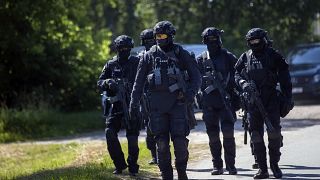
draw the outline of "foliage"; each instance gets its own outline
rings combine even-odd
[[[161,0],[157,1],[147,0],[82,0],[78,1],[72,0],[26,0],[22,1],[16,0],[1,0],[0,5],[0,61],[0,106],[6,106],[10,108],[23,108],[28,104],[40,105],[42,101],[55,108],[62,110],[71,110],[92,109],[96,107],[99,98],[96,88],[96,80],[103,65],[110,56],[110,41],[120,34],[127,34],[133,37],[137,46],[139,42],[139,34],[143,29],[153,27],[156,22],[165,19],[172,21],[177,29],[176,41],[182,43],[201,43],[200,33],[208,26],[215,26],[224,30],[223,41],[224,46],[239,56],[247,48],[244,38],[247,31],[254,27],[260,27],[266,29],[273,40],[275,47],[286,53],[291,47],[297,44],[318,41],[320,37],[313,34],[313,23],[318,20],[315,13],[319,13],[320,1],[316,0],[298,0],[294,1],[286,0],[246,0],[242,1],[234,0]]]
[[[94,82],[100,69],[102,62],[108,57],[111,32],[107,28],[93,29],[94,25],[88,15],[89,11],[89,0],[84,0],[77,2],[64,0],[34,1],[32,0],[20,1],[5,0],[0,2],[0,19],[2,23],[0,30],[0,55],[1,63],[0,67],[1,73],[0,101],[9,107],[22,107],[27,103],[37,104],[41,101],[47,102],[53,106],[66,110],[79,109],[83,109],[93,105],[96,101],[97,94],[95,91],[96,86]]]
[[[0,143],[3,142],[21,141],[30,140],[42,139],[50,137],[58,137],[78,134],[98,130],[102,130],[104,126],[104,123],[101,117],[101,113],[96,111],[90,112],[79,112],[67,113],[46,109],[24,109],[20,111],[12,109],[5,109],[3,107],[0,111]]]

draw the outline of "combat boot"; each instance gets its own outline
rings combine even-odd
[[[253,165],[252,163],[252,169],[259,169],[259,166],[257,162],[256,161]]]
[[[278,165],[278,163],[270,163],[270,169],[272,170],[274,177],[278,179],[281,178],[282,178],[282,172]]]
[[[219,175],[223,174],[223,168],[222,167],[220,168],[214,167],[211,173],[213,175]]]
[[[235,166],[233,165],[231,166],[227,166],[227,168],[226,168],[229,173],[229,175],[236,175],[237,174],[237,170]]]
[[[263,170],[259,169],[257,173],[255,174],[253,178],[256,179],[265,179],[269,178],[269,174],[267,170]]]
[[[152,158],[149,162],[150,166],[151,165],[157,164],[157,162],[156,158]]]
[[[188,180],[188,175],[187,177],[186,171],[177,171],[178,176],[178,180]]]
[[[113,172],[113,174],[122,174],[122,171],[126,169],[128,166],[126,165],[123,166],[119,168],[116,168]]]

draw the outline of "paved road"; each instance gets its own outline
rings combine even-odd
[[[284,146],[281,150],[283,155],[281,157],[280,166],[282,169],[284,174],[283,179],[320,179],[320,120],[319,116],[314,116],[308,119],[306,119],[301,115],[306,114],[307,108],[302,108],[303,113],[294,112],[296,117],[290,115],[289,118],[282,121],[284,140]],[[244,146],[242,140],[243,136],[239,129],[239,122],[236,125],[237,152],[236,165],[239,171],[239,174],[235,176],[227,175],[212,176],[210,173],[212,166],[211,157],[207,156],[203,160],[193,163],[188,166],[188,174],[190,179],[252,179],[252,177],[256,172],[256,170],[252,170],[251,167],[253,160],[252,156],[250,156],[250,146]],[[320,111],[319,105],[310,110],[308,110],[318,115],[319,115]],[[271,170],[269,170],[270,178],[273,178]]]

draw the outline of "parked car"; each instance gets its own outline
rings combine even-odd
[[[314,43],[312,44],[308,44],[300,45],[291,50],[288,55],[287,59],[290,66],[290,71],[293,88],[292,90],[293,96],[295,100],[311,100],[314,98],[320,98],[320,43]]]

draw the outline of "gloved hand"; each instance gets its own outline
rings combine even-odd
[[[141,117],[140,116],[140,110],[139,106],[130,106],[129,109],[130,120],[129,121],[130,125],[130,129],[133,129],[134,130],[138,128]]]
[[[282,104],[280,106],[281,110],[280,108],[280,115],[282,118],[286,116],[293,108],[294,107],[294,103],[292,99],[293,98],[285,98],[284,102],[282,102]]]
[[[252,84],[247,82],[244,82],[242,85],[242,87],[243,91],[249,94],[250,97],[253,92],[255,90],[252,88]]]
[[[117,83],[112,79],[107,79],[105,82],[106,87],[111,91],[113,92],[117,92],[118,90]]]

